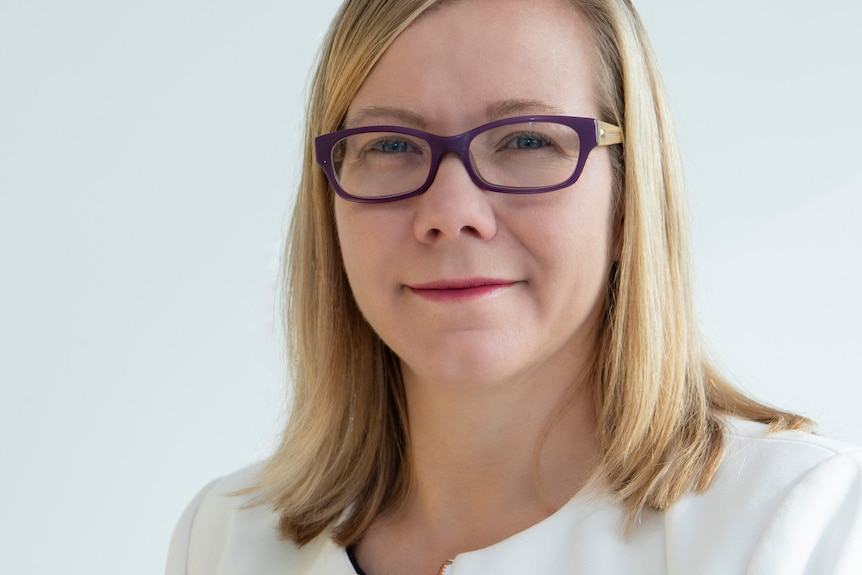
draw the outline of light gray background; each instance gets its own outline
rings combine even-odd
[[[170,532],[184,505],[207,480],[267,455],[282,423],[284,373],[274,312],[279,253],[295,184],[304,92],[311,63],[336,2],[219,1],[0,0],[0,481],[0,573],[148,574],[161,572]],[[854,0],[808,2],[781,0],[698,2],[690,0],[650,0],[639,3],[665,72],[684,150],[691,199],[699,310],[706,335],[719,362],[748,391],[769,402],[804,412],[821,421],[821,432],[860,444],[862,284],[862,175],[862,72],[862,4]]]

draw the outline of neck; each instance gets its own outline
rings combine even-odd
[[[413,491],[402,513],[427,530],[426,537],[435,538],[443,534],[459,552],[491,544],[537,523],[563,505],[586,483],[596,466],[598,454],[594,433],[595,427],[591,397],[583,386],[575,386],[569,377],[548,377],[488,386],[444,387],[425,382],[405,369],[405,381],[410,419],[411,452],[414,469]]]
[[[461,553],[492,545],[543,520],[576,494],[589,479],[599,462],[591,394],[586,386],[572,382],[571,369],[551,369],[528,380],[489,385],[437,385],[418,376],[406,366],[402,366],[410,423],[410,443],[413,477],[411,492],[402,507],[375,520],[356,547],[359,562],[367,572],[382,575],[407,572],[436,573],[442,562]]]

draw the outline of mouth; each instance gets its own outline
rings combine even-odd
[[[423,298],[434,301],[453,302],[481,298],[505,289],[518,282],[510,280],[487,278],[468,278],[457,280],[443,280],[405,286],[413,293]]]

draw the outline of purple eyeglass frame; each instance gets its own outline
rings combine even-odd
[[[435,178],[442,158],[447,153],[454,153],[459,157],[474,184],[481,189],[494,192],[513,194],[530,194],[550,192],[572,185],[579,178],[590,152],[596,147],[623,143],[622,130],[617,126],[591,118],[550,115],[535,115],[505,118],[485,124],[458,135],[441,136],[408,127],[382,125],[352,128],[321,135],[315,138],[315,152],[317,161],[335,192],[346,200],[365,203],[380,203],[396,201],[420,195],[429,189]],[[580,155],[573,174],[565,181],[556,185],[537,188],[513,188],[491,184],[483,180],[473,167],[469,151],[470,144],[476,136],[488,130],[506,125],[527,122],[554,122],[570,127],[578,133],[580,142]],[[343,189],[338,182],[331,159],[334,146],[340,140],[351,135],[378,131],[403,134],[423,139],[428,143],[431,154],[428,178],[418,189],[401,194],[368,198],[353,196]]]

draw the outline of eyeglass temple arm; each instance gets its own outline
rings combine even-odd
[[[619,127],[602,121],[598,121],[598,146],[605,146],[619,144],[623,143],[623,136],[622,131]]]

